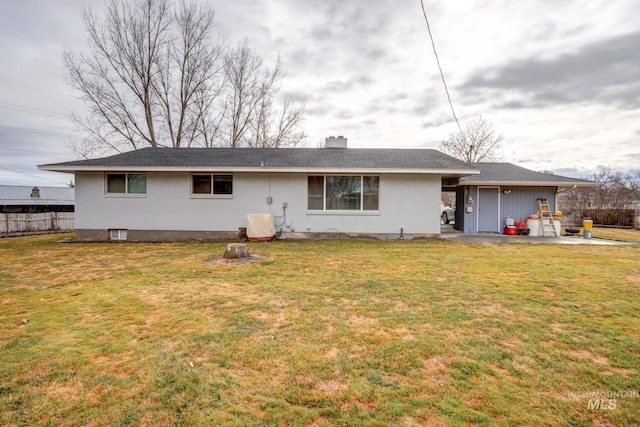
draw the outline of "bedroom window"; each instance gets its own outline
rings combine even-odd
[[[106,189],[108,194],[146,194],[146,174],[132,173],[108,173],[106,176]]]
[[[355,175],[326,175],[322,176],[308,176],[308,210],[345,211],[377,211],[379,208],[379,176]]]
[[[201,195],[233,195],[233,175],[225,174],[192,174],[192,194]]]

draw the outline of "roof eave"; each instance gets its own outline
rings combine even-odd
[[[582,181],[584,182],[548,181],[525,181],[527,182],[519,181],[465,181],[460,181],[460,185],[475,186],[497,186],[532,187],[564,187],[562,188],[571,187],[591,187],[599,185],[599,182]]]
[[[70,173],[81,172],[196,172],[240,172],[263,173],[370,173],[374,174],[387,173],[408,174],[412,173],[423,174],[432,174],[456,176],[467,176],[481,173],[476,169],[421,168],[383,168],[361,167],[342,168],[330,167],[282,167],[260,166],[139,166],[88,166],[66,165],[39,165],[38,169],[49,171]]]

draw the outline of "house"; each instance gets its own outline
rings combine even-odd
[[[38,187],[6,185],[0,185],[0,213],[31,213],[54,212],[74,212],[74,188],[66,187]]]
[[[478,169],[435,150],[425,149],[350,149],[344,137],[327,138],[325,148],[293,148],[271,149],[236,148],[147,148],[103,158],[42,165],[41,170],[75,173],[76,193],[76,240],[130,240],[143,241],[236,239],[239,229],[246,226],[248,214],[274,214],[276,231],[284,238],[328,237],[337,235],[377,237],[384,239],[437,237],[440,233],[440,199],[443,180],[458,180],[462,177],[479,173]]]
[[[479,174],[461,177],[457,182],[451,182],[443,189],[456,192],[456,229],[472,234],[480,232],[501,232],[506,220],[509,215],[517,221],[521,218],[525,219],[539,210],[538,199],[543,198],[548,200],[552,212],[556,212],[558,205],[558,193],[566,189],[599,185],[596,182],[537,172],[510,163],[486,162],[480,162],[472,165],[480,170]]]
[[[440,236],[441,193],[444,189],[457,193],[456,226],[466,233],[499,232],[507,216],[524,217],[538,210],[536,198],[547,198],[556,210],[556,195],[560,188],[595,184],[587,181],[539,173],[507,163],[467,164],[433,149],[350,149],[344,137],[329,137],[324,148],[292,148],[270,149],[238,148],[147,148],[103,158],[42,165],[41,169],[75,174],[76,192],[76,240],[127,240],[144,241],[236,239],[240,228],[247,227],[247,214],[272,214],[280,238],[316,238],[342,236],[359,236],[386,239],[410,239]]]

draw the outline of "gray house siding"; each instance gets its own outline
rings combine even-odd
[[[545,198],[549,201],[552,212],[555,212],[556,208],[555,200],[557,187],[502,187],[500,192],[501,200],[501,223],[503,226],[508,216],[513,217],[516,222],[521,218],[526,221],[527,216],[536,213],[539,209],[537,198]],[[503,190],[511,190],[511,194],[504,194]]]
[[[537,198],[545,198],[549,201],[552,212],[556,211],[556,195],[557,187],[522,187],[504,186],[498,187],[498,223],[499,227],[498,232],[501,232],[508,216],[513,217],[516,222],[521,218],[526,221],[527,216],[535,213],[539,210]],[[480,188],[497,188],[495,187],[489,187],[467,186],[464,190],[464,196],[458,200],[463,201],[463,232],[471,234],[478,233],[479,214],[478,207],[478,203]],[[467,212],[467,207],[471,207],[472,212]],[[467,194],[471,195],[471,203],[467,195]],[[504,191],[510,191],[507,195]]]
[[[441,179],[439,175],[419,174],[380,174],[379,195],[379,212],[320,212],[307,210],[307,173],[233,173],[233,196],[195,197],[191,194],[191,174],[184,172],[147,172],[147,193],[143,195],[105,195],[105,174],[101,172],[76,172],[76,209],[77,213],[76,236],[77,240],[108,240],[108,229],[127,229],[130,240],[227,239],[237,236],[239,227],[246,227],[246,215],[252,213],[273,213],[276,217],[276,229],[286,237],[301,238],[333,233],[381,236],[396,238],[403,232],[406,238],[440,235],[439,219]],[[287,203],[286,218],[282,204]],[[272,203],[267,202],[269,196]]]

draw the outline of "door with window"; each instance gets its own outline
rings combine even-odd
[[[479,188],[478,199],[478,232],[499,232],[499,188]]]

